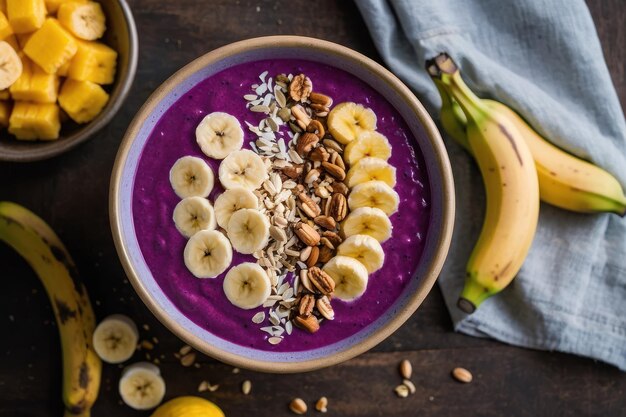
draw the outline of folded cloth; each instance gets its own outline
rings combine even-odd
[[[424,69],[424,61],[442,52],[448,52],[460,66],[466,83],[480,96],[504,102],[520,113],[543,135],[559,146],[610,171],[626,186],[626,128],[623,113],[609,75],[591,16],[583,0],[532,0],[518,1],[482,0],[356,0],[379,52],[390,69],[411,87],[436,119],[440,100],[435,88]],[[491,337],[514,345],[574,353],[608,362],[626,371],[626,220],[613,214],[588,215],[571,213],[542,203],[538,229],[526,262],[515,280],[501,293],[485,301],[473,315],[465,315],[455,305],[463,285],[465,264],[480,231],[484,209],[484,189],[478,169],[469,156],[446,137],[456,185],[456,224],[452,247],[438,282],[457,331],[480,337]]]

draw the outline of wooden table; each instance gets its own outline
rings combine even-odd
[[[353,2],[326,0],[308,1],[186,0],[132,0],[140,37],[140,64],[133,90],[119,114],[97,137],[73,151],[52,160],[22,165],[0,164],[0,198],[21,203],[46,219],[62,237],[76,260],[91,295],[98,318],[118,312],[132,316],[139,325],[148,324],[150,331],[141,330],[143,339],[159,338],[151,357],[161,357],[161,368],[168,385],[167,397],[196,393],[199,382],[205,379],[221,386],[216,392],[201,394],[219,404],[230,417],[288,415],[287,403],[297,395],[311,403],[324,394],[329,398],[330,415],[353,416],[451,416],[501,416],[505,415],[536,416],[626,415],[626,375],[607,365],[569,355],[528,350],[454,333],[439,290],[435,288],[415,315],[401,329],[370,352],[341,365],[311,373],[295,375],[270,375],[243,371],[234,375],[231,367],[202,356],[200,368],[183,368],[172,355],[183,345],[151,316],[126,279],[112,242],[107,211],[109,178],[116,151],[128,123],[149,94],[177,69],[203,53],[233,41],[269,34],[297,34],[322,38],[341,43],[380,61]],[[0,306],[0,416],[61,416],[61,354],[51,308],[41,285],[26,263],[4,245],[0,245],[1,290]],[[622,104],[626,104],[626,8],[621,0],[588,0]],[[110,364],[104,368],[102,389],[92,416],[126,416],[145,415],[122,405],[116,388],[121,369]],[[396,367],[403,358],[412,360],[417,394],[403,400],[396,397],[392,390],[400,381]],[[474,373],[474,383],[463,385],[450,378],[451,368],[463,365]],[[252,394],[242,396],[239,386],[244,379],[252,380]],[[143,358],[146,351],[137,353],[135,359]]]

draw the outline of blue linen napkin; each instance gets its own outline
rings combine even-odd
[[[460,66],[465,80],[479,96],[504,102],[519,112],[543,135],[557,145],[610,171],[626,186],[626,128],[623,114],[602,54],[602,50],[589,11],[582,0],[533,0],[517,1],[483,0],[356,0],[378,49],[389,68],[414,90],[437,121],[440,100],[434,86],[424,70],[424,61],[443,51],[448,52]],[[455,232],[448,260],[438,281],[457,331],[480,337],[488,337],[519,346],[574,353],[608,362],[626,372],[626,220],[613,214],[584,215],[568,212],[542,203],[538,230],[526,262],[517,277],[507,289],[483,303],[473,315],[465,315],[455,305],[463,285],[465,264],[480,231],[484,209],[484,191],[479,171],[468,155],[443,133],[451,160],[456,187],[457,208]]]

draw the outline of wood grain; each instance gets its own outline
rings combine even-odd
[[[200,358],[201,368],[182,368],[172,355],[183,344],[159,324],[137,298],[125,277],[112,244],[107,211],[109,178],[116,151],[128,123],[149,94],[173,72],[202,53],[236,40],[268,34],[297,34],[318,37],[343,44],[381,61],[352,2],[328,0],[255,1],[131,0],[140,36],[139,72],[131,95],[112,123],[93,140],[56,159],[25,165],[0,163],[0,198],[21,203],[44,217],[61,236],[75,258],[93,300],[98,318],[114,313],[126,313],[151,329],[142,331],[142,338],[158,337],[159,342],[150,357],[163,357],[161,366],[168,385],[167,397],[194,393],[203,379],[220,384],[218,392],[202,395],[217,402],[229,416],[254,415],[260,417],[288,415],[287,404],[294,395],[304,398],[311,405],[321,394],[329,397],[329,415],[344,416],[503,416],[553,416],[624,415],[626,407],[626,376],[610,366],[569,355],[522,349],[454,333],[439,290],[435,288],[417,313],[397,332],[370,352],[342,365],[307,374],[283,376],[249,373],[232,374],[232,368],[205,357]],[[60,385],[60,353],[57,332],[45,293],[27,264],[4,245],[0,249],[0,416],[61,416]],[[626,104],[626,9],[622,0],[592,0],[588,1],[622,105]],[[146,415],[121,405],[116,386],[121,368],[109,365],[104,368],[103,387],[93,417]],[[404,357],[412,360],[417,393],[405,399],[396,399],[393,389],[400,381],[396,366]],[[465,386],[451,379],[450,372],[456,366],[464,366],[474,374],[474,382]],[[251,396],[242,396],[239,384],[248,377],[253,383]],[[137,352],[135,359],[145,358],[146,352]]]

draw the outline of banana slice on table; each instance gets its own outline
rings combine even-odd
[[[207,163],[201,158],[190,156],[186,156],[177,160],[171,168],[169,176],[171,185],[175,192],[180,198],[184,198],[194,196],[207,197],[213,189],[214,183],[214,176],[213,172]]]
[[[255,263],[246,262],[232,268],[227,273],[223,283],[223,289],[226,296],[231,303],[236,306],[243,309],[252,309],[261,306],[271,294],[271,283],[269,278],[261,266]]]
[[[164,381],[157,366],[148,362],[139,362],[124,369],[119,382],[119,392],[121,397],[125,404],[134,409],[139,410],[148,410],[156,407],[162,402],[166,389]]]
[[[374,112],[370,109],[356,103],[350,102],[345,102],[337,105],[332,109],[328,115],[327,124],[330,132],[336,140],[343,144],[348,144],[358,137],[361,133],[376,130],[377,118]]]
[[[195,197],[188,197],[180,201],[176,206],[173,213],[173,220],[176,227],[182,235],[188,238],[201,230],[212,230],[216,228],[216,218],[213,208],[210,203],[206,198],[194,196]]]
[[[227,229],[227,233],[234,249],[240,253],[245,254],[251,254],[262,249],[267,245],[269,238],[269,230],[270,224],[268,218],[258,210],[254,209],[240,209],[232,215],[229,221]]]
[[[356,185],[351,191],[348,198],[348,204],[351,211],[363,207],[370,207],[379,208],[389,216],[397,211],[399,203],[399,194],[383,181],[369,181],[364,183]]]
[[[78,38],[91,41],[101,38],[105,32],[106,28],[106,19],[100,4],[92,1],[85,1],[76,2],[72,1],[61,4],[58,10],[57,18],[62,25]]]
[[[346,301],[350,301],[359,297],[365,292],[368,281],[368,274],[367,270],[363,264],[357,260],[346,256],[336,256],[324,265],[323,269],[333,280],[335,284],[334,294],[340,299]]]
[[[4,41],[0,41],[0,91],[9,88],[21,76],[23,68],[21,60],[11,45]]]
[[[347,185],[351,188],[359,184],[370,181],[382,181],[391,187],[394,187],[396,183],[396,169],[383,159],[372,157],[366,157],[361,159],[348,170],[345,181]]]
[[[222,112],[214,112],[205,116],[196,129],[196,139],[203,153],[212,158],[219,159],[223,159],[231,153],[240,149],[243,144],[244,133],[237,118],[229,114]]]
[[[252,191],[259,188],[268,177],[267,169],[263,161],[260,156],[252,151],[244,149],[230,153],[221,163],[219,169],[219,180],[226,189],[241,187]]]
[[[256,195],[249,190],[241,187],[237,187],[227,190],[218,196],[214,204],[214,209],[218,225],[226,230],[227,230],[228,223],[233,213],[243,208],[258,209],[258,199]]]
[[[344,161],[350,166],[354,165],[364,158],[371,157],[382,159],[386,161],[389,159],[392,153],[392,148],[387,138],[379,132],[364,132],[357,137],[357,139],[349,143],[344,150]]]
[[[93,347],[99,357],[104,361],[108,363],[115,364],[121,363],[129,359],[135,352],[139,338],[139,334],[136,326],[132,319],[124,315],[116,314],[107,317],[98,324],[93,334]]]
[[[362,234],[371,236],[381,243],[390,238],[392,233],[392,225],[390,220],[386,214],[381,210],[377,208],[363,207],[352,211],[342,223],[342,231],[345,237]]]
[[[215,278],[226,270],[232,261],[232,249],[231,244],[227,238],[220,232],[213,230],[202,230],[193,235],[186,244],[184,251],[184,260],[185,264],[191,273],[198,278]]]
[[[345,256],[356,259],[364,265],[370,274],[380,269],[383,265],[385,258],[384,250],[378,241],[374,238],[368,235],[352,235],[344,240],[339,246],[337,250],[337,255]]]

